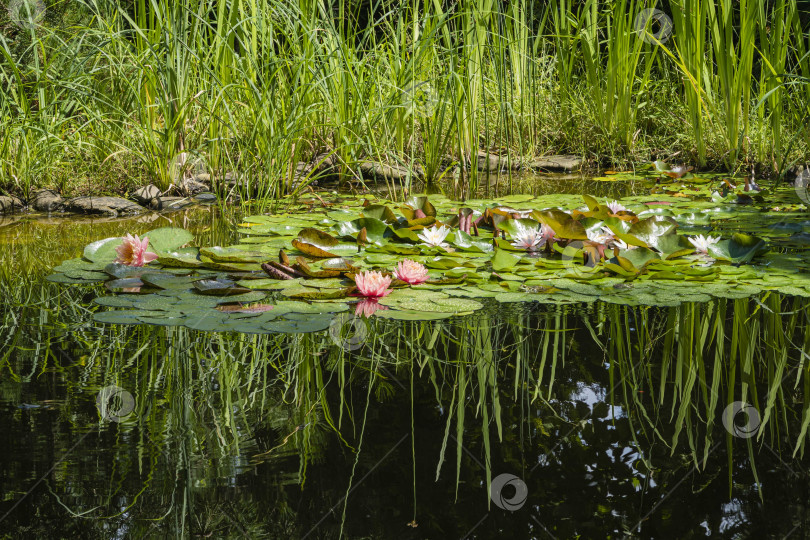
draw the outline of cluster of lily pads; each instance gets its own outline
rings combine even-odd
[[[376,200],[372,196],[344,197],[330,203],[319,197],[290,213],[244,217],[240,242],[233,246],[193,247],[191,234],[178,228],[163,228],[147,232],[148,241],[138,238],[110,238],[87,245],[82,258],[64,262],[49,279],[65,283],[103,282],[113,295],[96,298],[95,303],[117,309],[95,313],[96,320],[111,323],[181,324],[196,329],[253,332],[301,332],[327,328],[337,313],[351,309],[358,316],[413,320],[435,319],[474,313],[490,302],[539,302],[555,304],[601,301],[634,305],[674,305],[716,297],[744,298],[768,289],[810,297],[810,263],[805,252],[775,253],[764,238],[739,232],[706,234],[752,210],[746,206],[688,199],[676,193],[623,198],[621,202],[569,196],[514,196],[486,201],[454,202],[440,196],[416,196],[404,203]]]

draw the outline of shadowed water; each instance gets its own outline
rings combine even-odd
[[[401,322],[370,319],[360,347],[348,346],[341,333],[259,335],[199,332],[177,327],[103,325],[92,320],[92,300],[104,287],[68,287],[43,280],[55,264],[78,255],[88,242],[128,232],[137,233],[172,223],[192,231],[199,245],[227,245],[235,239],[236,216],[213,207],[157,217],[162,223],[128,220],[13,221],[0,225],[0,425],[2,432],[0,534],[29,538],[194,537],[231,538],[680,538],[710,536],[729,538],[805,538],[809,531],[807,460],[804,454],[810,411],[808,301],[775,295],[666,308],[635,308],[597,303],[585,306],[514,305],[440,322]],[[758,418],[743,413],[724,425],[722,411],[736,402],[750,404]]]

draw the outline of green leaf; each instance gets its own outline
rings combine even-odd
[[[159,255],[165,254],[171,251],[175,251],[189,243],[193,240],[193,235],[184,229],[175,227],[163,227],[151,231],[143,235],[149,239],[149,250],[153,251]]]
[[[694,249],[691,243],[683,236],[676,234],[667,234],[657,238],[655,242],[654,247],[660,251],[666,259],[673,259],[692,252]]]
[[[298,232],[298,238],[302,241],[325,250],[335,246],[339,243],[338,239],[327,233],[318,229],[307,227]]]
[[[248,251],[235,247],[226,247],[214,246],[199,249],[199,254],[217,262],[252,263],[260,263],[268,261],[269,256],[265,253],[252,251]]]
[[[455,313],[445,312],[441,312],[431,313],[422,311],[406,310],[397,310],[392,309],[388,310],[379,310],[374,313],[374,316],[386,319],[409,321],[422,321],[446,319],[453,316]]]
[[[141,324],[142,322],[138,317],[146,312],[138,310],[113,310],[109,311],[96,312],[93,316],[95,321],[108,324],[117,324],[128,325]]]
[[[90,243],[84,248],[83,257],[90,261],[98,263],[112,263],[117,257],[116,248],[122,245],[123,241],[121,237],[112,237]]]
[[[396,308],[408,311],[418,311],[430,313],[470,313],[482,308],[482,304],[473,300],[451,297],[449,298],[441,298],[433,300],[426,300],[415,298],[410,298],[398,303]]]
[[[106,269],[107,265],[105,262],[97,263],[91,262],[81,258],[76,258],[63,261],[61,264],[53,268],[54,271],[63,273],[79,271],[101,271]],[[146,272],[151,271],[141,268],[138,269],[142,272]]]
[[[535,211],[531,214],[543,223],[550,227],[554,230],[557,237],[565,239],[576,240],[588,240],[584,226],[580,222],[575,220],[569,215],[557,209],[540,211]]]
[[[251,291],[240,294],[233,294],[233,293],[223,296],[218,296],[218,304],[237,303],[235,302],[246,303],[256,302],[265,298],[267,294],[257,291]]]
[[[497,272],[501,272],[511,270],[513,269],[520,259],[520,257],[501,249],[496,249],[491,261],[493,270]]]
[[[633,249],[625,250],[620,250],[620,256],[631,263],[634,267],[639,269],[644,267],[651,261],[660,259],[659,255],[650,249],[641,247]]]
[[[232,280],[222,279],[201,279],[193,282],[193,285],[201,294],[221,296],[226,295],[234,295],[249,292],[249,290],[245,288],[237,286]]]
[[[415,219],[415,210],[421,210],[427,217],[435,217],[437,214],[435,207],[432,205],[427,196],[412,196],[406,202],[406,206],[401,207],[400,210],[407,220],[411,220]]]
[[[159,255],[157,261],[161,266],[180,268],[197,268],[202,267],[202,263],[199,258],[199,248],[183,248],[181,249],[167,252]]]
[[[362,213],[363,217],[374,218],[385,222],[391,224],[397,223],[398,218],[390,208],[384,205],[374,204],[375,205],[370,205],[362,209]]]
[[[748,263],[755,257],[768,252],[769,248],[765,241],[757,237],[740,233],[735,233],[731,239],[722,240],[716,244],[711,245],[708,253],[716,259],[727,260],[734,263]]]
[[[514,238],[518,235],[520,231],[525,230],[533,231],[538,229],[541,224],[533,219],[525,218],[519,219],[508,219],[501,222],[498,226],[499,229],[504,230],[513,238]]]
[[[364,227],[366,230],[367,241],[378,245],[382,245],[387,237],[393,235],[389,226],[384,222],[378,219],[365,217],[346,222],[337,223],[334,228],[337,235],[342,238],[356,240],[359,233]]]
[[[339,255],[332,253],[314,245],[295,239],[292,242],[293,247],[297,249],[301,252],[310,257],[317,258],[337,258]]]
[[[673,233],[678,224],[671,218],[660,216],[651,216],[632,225],[628,231],[628,234],[636,237],[644,242],[649,246],[655,246],[658,238],[667,234]]]

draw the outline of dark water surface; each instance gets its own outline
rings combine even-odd
[[[676,308],[635,308],[597,303],[581,307],[516,306],[440,322],[369,321],[369,332],[360,348],[344,347],[327,332],[287,335],[215,334],[174,327],[103,325],[92,320],[93,300],[103,288],[60,285],[43,280],[55,264],[80,255],[83,245],[98,239],[172,224],[192,230],[201,245],[232,243],[238,220],[211,207],[158,217],[117,220],[11,220],[0,222],[0,479],[0,534],[9,538],[141,538],[145,537],[418,539],[505,538],[805,538],[810,536],[810,478],[804,448],[810,416],[810,346],[807,301],[775,295],[755,300],[725,300]],[[751,409],[726,427],[721,413],[739,401]]]

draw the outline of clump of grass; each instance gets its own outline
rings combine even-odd
[[[772,5],[724,0],[684,0],[668,4],[674,24],[669,42],[642,39],[650,30],[637,28],[638,14],[651,3],[562,2],[541,7],[525,1],[504,4],[486,0],[457,4],[378,1],[365,4],[302,2],[293,5],[277,0],[214,3],[210,0],[138,0],[124,5],[81,0],[48,9],[47,16],[28,26],[0,19],[0,190],[26,194],[38,186],[55,185],[67,192],[85,190],[124,192],[137,182],[151,181],[165,189],[178,182],[178,160],[187,155],[199,156],[216,182],[228,171],[239,171],[247,182],[241,189],[268,199],[303,190],[313,176],[294,182],[295,165],[325,152],[332,154],[341,180],[365,182],[357,168],[367,158],[403,166],[429,181],[449,178],[457,163],[462,165],[454,181],[456,192],[476,193],[481,185],[475,165],[479,148],[508,155],[517,162],[541,154],[574,153],[613,168],[674,154],[680,160],[734,171],[744,163],[758,161],[780,174],[790,163],[807,159],[810,137],[806,128],[810,55],[796,0],[780,0]]]

